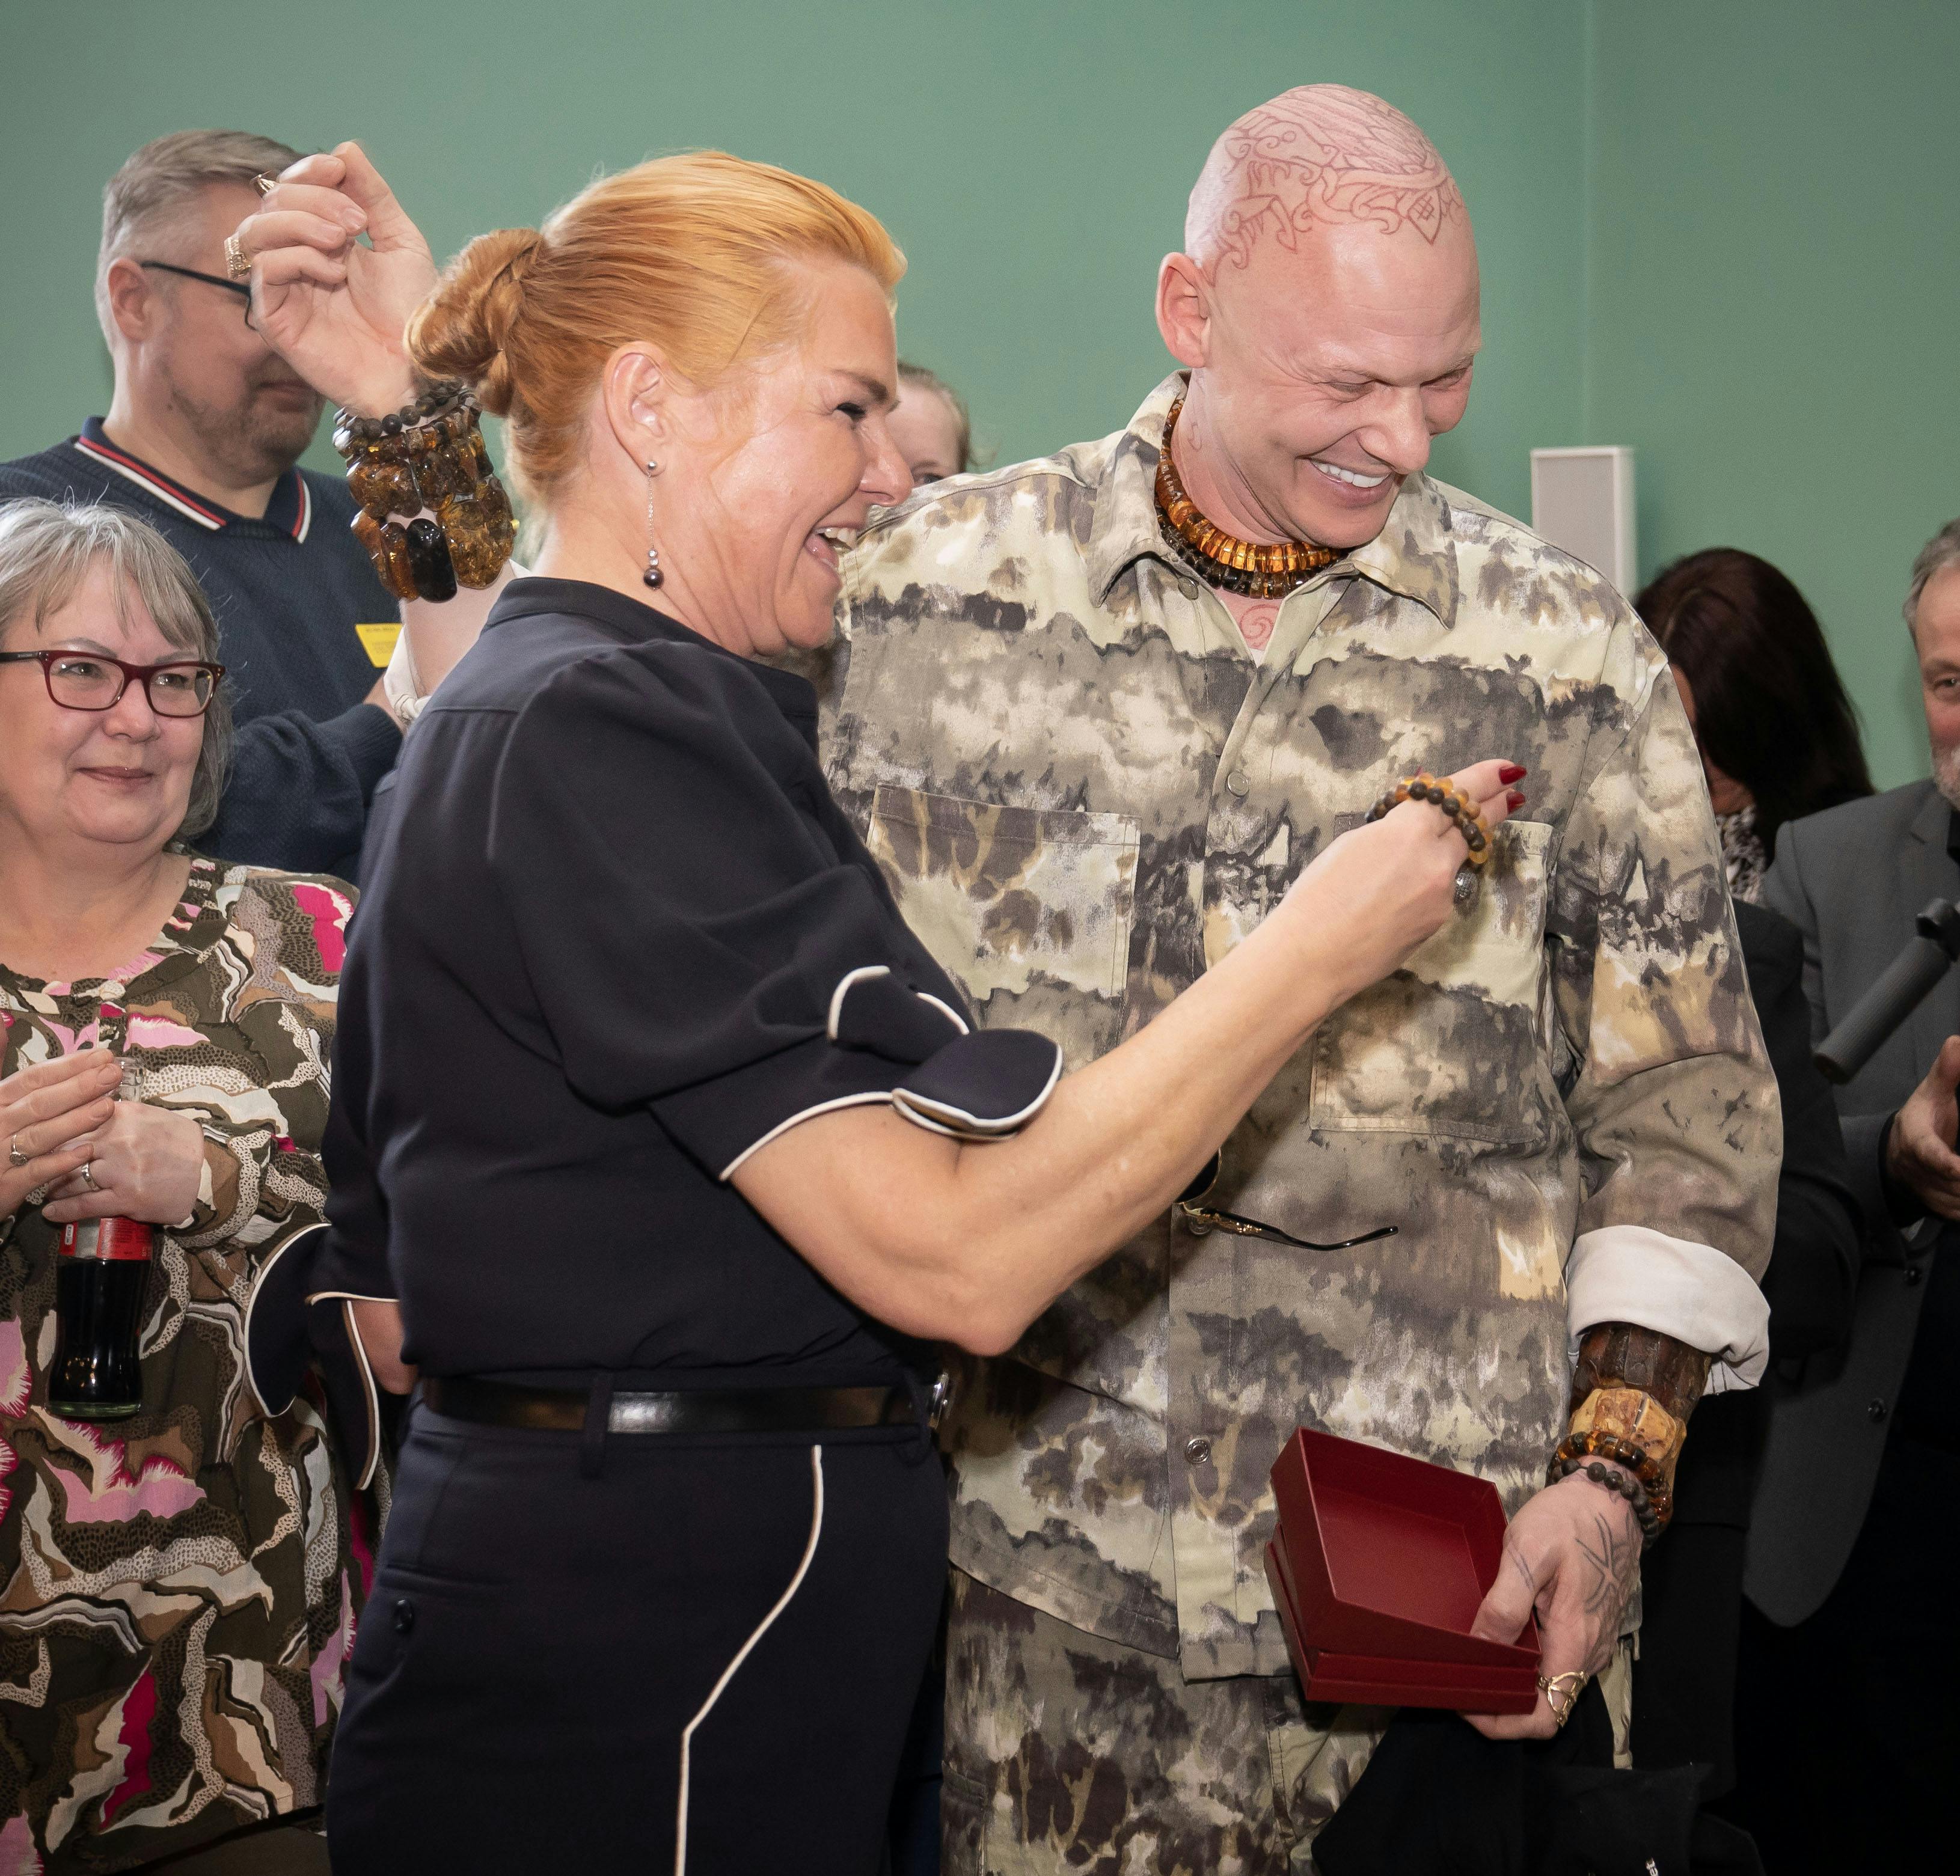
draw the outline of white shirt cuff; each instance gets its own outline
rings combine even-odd
[[[1570,1358],[1576,1362],[1583,1332],[1602,1322],[1624,1322],[1665,1334],[1715,1356],[1706,1388],[1710,1394],[1756,1387],[1768,1364],[1769,1306],[1758,1284],[1736,1261],[1707,1245],[1673,1238],[1650,1228],[1622,1225],[1583,1232],[1576,1239],[1565,1267]]]

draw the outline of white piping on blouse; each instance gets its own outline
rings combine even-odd
[[[811,1447],[813,1511],[810,1534],[800,1563],[783,1594],[724,1669],[700,1709],[682,1731],[681,1746],[675,1876],[686,1876],[688,1839],[692,1739],[746,1658],[797,1595],[816,1555],[822,1525],[825,1499],[821,1445]]]
[[[890,1096],[887,1092],[874,1091],[838,1098],[812,1106],[786,1118],[754,1141],[725,1167],[718,1176],[721,1181],[727,1181],[743,1162],[755,1153],[802,1122],[821,1114],[862,1105],[889,1102]]]
[[[892,1105],[906,1118],[933,1131],[945,1133],[954,1137],[994,1138],[1008,1137],[1032,1119],[1048,1101],[1064,1067],[1062,1051],[1058,1047],[1050,1075],[1040,1092],[1017,1113],[998,1118],[981,1118],[948,1102],[934,1101],[902,1086],[892,1092]]]
[[[363,1385],[368,1420],[368,1436],[365,1458],[359,1476],[352,1481],[356,1490],[365,1489],[371,1482],[380,1452],[380,1419],[377,1385],[369,1356],[357,1325],[352,1308],[354,1301],[397,1303],[396,1298],[374,1296],[360,1293],[325,1291],[310,1294],[305,1299],[308,1307],[322,1300],[341,1300],[345,1332],[353,1350]]]
[[[838,1026],[843,1005],[848,993],[856,983],[891,975],[890,967],[885,965],[854,968],[842,977],[835,988],[829,1007],[826,1026],[828,1038],[834,1045],[838,1040]]]
[[[914,994],[921,1001],[936,1009],[955,1025],[960,1036],[964,1037],[971,1032],[969,1025],[959,1013],[942,1000],[928,993],[914,991]]]
[[[250,1358],[252,1315],[266,1278],[273,1266],[295,1246],[311,1236],[329,1229],[325,1220],[302,1228],[286,1240],[263,1262],[247,1299],[240,1330],[245,1354],[244,1362],[247,1384],[261,1410],[270,1418],[274,1412],[266,1401],[253,1369]]]

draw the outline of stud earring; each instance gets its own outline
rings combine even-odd
[[[654,509],[653,483],[660,469],[656,460],[649,459],[647,463],[648,489],[648,565],[643,574],[644,583],[650,589],[657,589],[663,583],[663,574],[660,565],[658,548],[652,539],[654,517]]]

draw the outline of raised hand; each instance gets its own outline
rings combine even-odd
[[[1472,1623],[1472,1634],[1508,1644],[1516,1642],[1534,1607],[1538,1612],[1542,1644],[1541,1674],[1549,1681],[1573,1673],[1589,1679],[1608,1665],[1625,1608],[1638,1579],[1642,1536],[1631,1506],[1621,1496],[1576,1473],[1539,1491],[1524,1505],[1507,1528],[1498,1575]],[[1548,1695],[1542,1690],[1535,1711],[1520,1715],[1465,1715],[1478,1730],[1493,1739],[1551,1737],[1561,1722]],[[1564,1687],[1573,1699],[1583,1683],[1567,1681]]]
[[[358,145],[348,141],[327,154],[307,157],[288,167],[261,205],[236,231],[241,250],[252,260],[253,324],[270,345],[320,393],[361,415],[382,415],[411,401],[418,389],[402,339],[407,321],[434,284],[436,272],[428,243]]]

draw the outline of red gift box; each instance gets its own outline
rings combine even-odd
[[[1469,1626],[1499,1569],[1506,1519],[1497,1492],[1490,1482],[1370,1445],[1300,1428],[1271,1470],[1279,1519],[1265,1556],[1268,1577],[1306,1698],[1315,1701],[1440,1707],[1488,1713],[1529,1712],[1537,1705],[1540,1655],[1535,1617],[1512,1645],[1472,1636]]]

